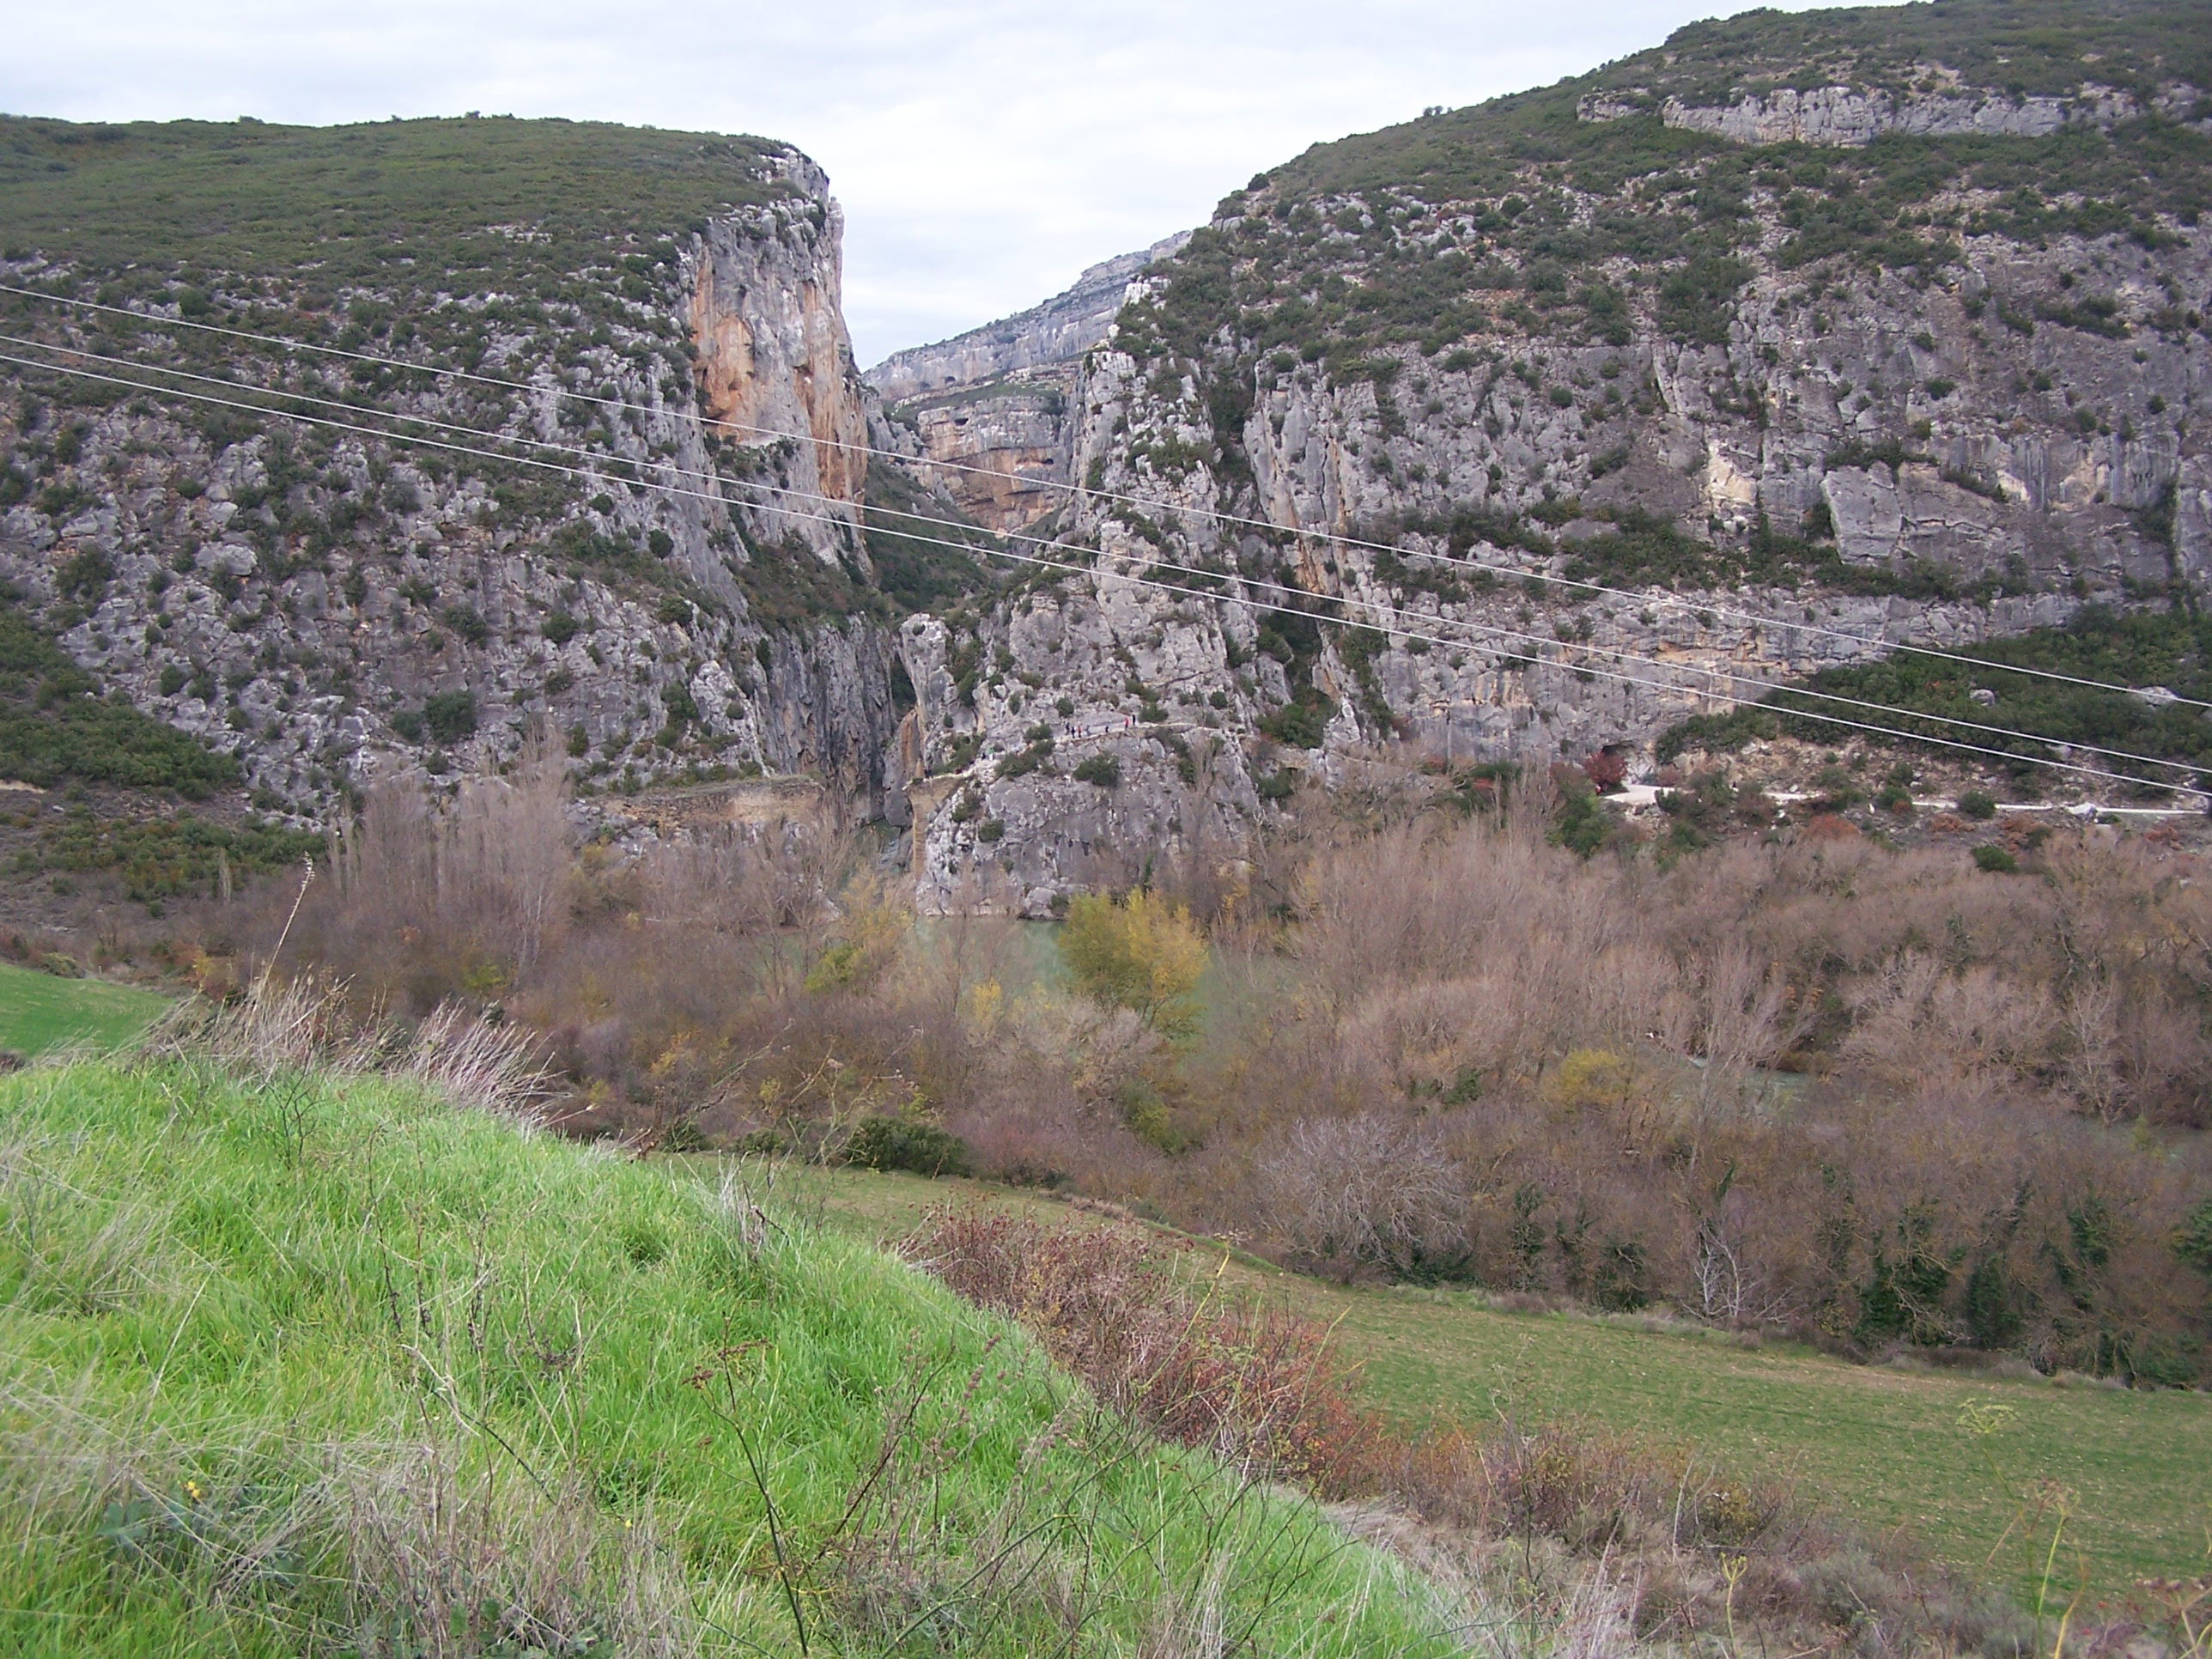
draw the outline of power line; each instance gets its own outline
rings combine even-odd
[[[238,399],[218,398],[35,361],[0,355],[0,361],[46,372],[93,380],[310,425],[477,457],[511,465],[528,466],[587,479],[602,476],[593,470],[479,448],[474,447],[305,415]],[[1848,728],[1929,744],[2128,783],[2143,782],[2140,778],[2032,755],[2024,755],[1805,710],[1784,710],[1801,717]],[[1233,604],[1265,613],[1285,611],[1283,605],[1246,599],[1213,591],[1097,569],[1095,566],[1069,563],[1001,550],[996,556],[1073,574],[1099,574],[1200,599]],[[1413,629],[1359,622],[1316,611],[1301,611],[1295,612],[1320,621],[1450,647],[1468,645],[1468,641],[1422,633]],[[1575,665],[1570,672],[1680,695],[1697,695],[1695,687]],[[1453,619],[1437,619],[1445,625],[1463,627],[1485,634],[1522,641],[1546,648],[1565,646],[1570,642]],[[641,487],[655,489],[665,494],[730,505],[722,495],[651,481]],[[894,532],[922,544],[973,554],[979,550],[973,544],[950,541],[902,531]],[[789,513],[786,515],[803,522],[817,522],[851,528],[851,521],[840,514]],[[1327,605],[1344,602],[1277,583],[1259,583],[1283,593]],[[2016,732],[2006,728],[1994,728],[2005,736],[2062,747],[2086,747],[2030,732]],[[1662,669],[1678,667],[1603,647],[1583,645],[1584,649]],[[846,505],[830,497],[778,486],[754,485],[830,506]],[[353,404],[337,405],[357,412],[384,415],[386,418],[406,420],[414,424],[444,425],[450,429],[474,432],[476,428],[453,428],[452,424],[396,416],[380,410],[358,410]],[[1148,562],[1212,580],[1220,580],[1220,574],[1161,560]],[[1867,708],[1910,719],[1944,720],[1881,704],[1865,704]],[[2118,753],[2117,757],[2191,771],[2185,763]],[[1030,538],[1032,545],[1090,553],[1092,550],[1072,548],[1066,544]],[[1721,678],[1720,671],[1699,668],[1679,671],[1702,675],[1711,684]],[[1359,602],[1387,615],[1419,616],[1370,602]],[[1545,659],[1508,653],[1508,659],[1541,664]],[[295,401],[332,402],[326,399],[303,399],[293,394],[273,392],[265,395],[291,398]],[[1749,684],[1769,684],[1729,673],[1729,679]],[[1721,692],[1732,702],[1743,702],[1729,693]],[[500,434],[500,441],[536,441],[511,440]],[[568,453],[581,453],[568,446]]]
[[[1873,647],[2128,696],[2140,689],[2051,670],[1997,663],[1938,647],[1898,641],[1683,598],[1666,589],[1635,590],[1487,561],[1399,546],[1302,526],[1285,526],[1259,519],[1050,479],[1028,478],[1024,482],[1074,495],[1194,517],[1230,526],[1309,538],[1341,546],[1534,580],[1647,605],[1656,603]],[[0,283],[0,293],[131,318],[149,325],[186,328],[220,336],[525,392],[554,390],[523,381],[188,319],[156,317],[143,311]],[[918,461],[896,451],[702,415],[705,425],[890,460]],[[557,394],[592,406],[650,414],[659,412],[651,405],[561,387]],[[927,459],[921,465],[1000,479],[1013,475],[964,463]],[[2175,702],[2212,711],[2212,702],[2176,696]]]
[[[1916,710],[1832,692],[1794,687],[1733,670],[1723,671],[1667,663],[1619,647],[1576,641],[1583,649],[1620,663],[1705,676],[1710,682],[1724,671],[1730,684],[1887,715],[1919,720],[1959,731],[2066,747],[2080,753],[2175,771],[2191,781],[2201,769],[2190,763],[2088,744],[2070,744],[2029,732]],[[95,362],[233,389],[252,390],[264,397],[368,415],[489,441],[589,458],[592,453],[583,446],[476,428],[435,417],[405,414],[340,399],[270,387],[239,388],[235,382],[186,370],[154,365],[1,333],[0,341],[67,354]],[[1435,623],[1492,638],[1547,647],[1567,642],[1551,637],[1466,618],[1439,617]],[[1428,621],[1424,614],[1370,599],[1319,595],[1333,605],[1351,605],[1390,618],[1418,617]],[[742,479],[737,487],[836,506],[834,498],[787,486]],[[959,523],[898,508],[878,507],[869,510],[891,517],[952,531],[969,528]],[[1309,592],[1286,584],[1239,574],[1241,583],[1310,598]],[[1215,578],[1218,573],[1162,558],[1146,561],[1150,564],[1200,577]],[[725,483],[719,475],[660,462],[660,469],[677,477]],[[1067,544],[1030,538],[1034,545],[1067,548]],[[492,459],[520,463],[523,458],[496,454]],[[730,504],[723,495],[702,494],[704,498]],[[283,411],[256,404],[251,407],[281,415]],[[602,477],[606,469],[587,467],[586,472]],[[823,520],[851,526],[848,520],[831,518]],[[1386,631],[1406,632],[1401,620]],[[125,382],[151,392],[168,389]]]
[[[590,479],[600,475],[586,468],[271,408],[266,405],[126,380],[121,377],[0,354],[0,361],[37,371],[80,378],[282,419],[301,424]],[[2142,778],[2039,756],[2026,755],[1807,710],[1787,710],[1792,716],[1850,730],[1916,742],[2128,785],[2141,785]],[[997,556],[1070,574],[1120,581],[1214,604],[1232,605],[1265,615],[1283,613],[1281,605],[1006,550],[983,550]],[[1692,688],[1583,665],[1549,664],[1542,659],[1528,658],[1532,665],[1557,667],[1577,674],[1678,695],[1694,694]],[[1311,619],[1444,647],[1466,647],[1466,640],[1304,611]],[[720,495],[648,480],[643,486],[675,496],[729,504]],[[899,532],[909,540],[973,555],[979,550],[971,544]],[[791,514],[793,519],[850,526],[850,520],[829,514]],[[2023,739],[2063,746],[2062,740],[2021,732]],[[1332,604],[1328,597],[1284,587],[1281,591]],[[1169,567],[1218,580],[1217,573],[1173,565]],[[1067,544],[1031,538],[1033,545],[1062,547]],[[827,497],[809,496],[827,505],[844,505]],[[1565,645],[1566,641],[1537,640],[1545,646]],[[1899,710],[1907,719],[1922,717]]]

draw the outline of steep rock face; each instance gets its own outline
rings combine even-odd
[[[978,523],[1000,532],[1029,526],[1064,504],[1069,474],[1069,452],[1073,429],[1067,410],[1079,377],[1073,364],[1024,370],[981,387],[959,390],[901,405],[884,419],[885,435],[918,482],[945,495]]]
[[[1000,532],[1029,527],[1064,505],[1074,434],[1071,414],[1080,357],[1105,337],[1133,282],[1147,265],[1179,250],[1188,239],[1185,234],[1088,268],[1069,289],[1024,313],[942,343],[896,354],[867,372],[867,381],[884,402],[878,434],[884,446],[908,458],[908,471],[926,487],[941,492],[975,521]]]
[[[2212,179],[2196,85],[2107,59],[2098,73],[2138,88],[2118,100],[2080,75],[2042,106],[1950,72],[1936,102],[1676,93],[1663,71],[1706,72],[1696,39],[1586,82],[1318,150],[1226,203],[1214,223],[1140,283],[1073,396],[1070,473],[1091,487],[1064,526],[1067,570],[941,647],[915,622],[902,641],[915,686],[942,659],[956,695],[923,697],[920,749],[939,781],[916,806],[925,882],[940,894],[981,873],[1033,914],[1066,889],[1068,839],[1093,864],[1233,854],[1297,775],[1351,781],[1387,741],[1448,763],[1635,750],[1667,726],[1905,640],[1953,646],[2067,621],[2086,599],[2118,606],[2193,591],[2212,578],[2212,462],[2202,414],[2212,403],[2212,235],[2197,207]],[[1748,108],[1795,110],[1787,129],[1682,118],[1681,110]],[[1862,27],[1882,13],[1782,21],[1764,14],[1715,29]],[[1118,781],[1083,796],[1074,769],[1094,746],[1117,755]],[[1805,150],[1807,111],[1825,109],[1818,151]]]
[[[1029,309],[942,342],[896,353],[866,372],[866,379],[890,404],[933,393],[973,386],[1023,369],[1073,362],[1103,338],[1121,307],[1128,283],[1153,261],[1170,256],[1188,240],[1188,233],[1178,233],[1140,251],[1118,256],[1087,268],[1067,289]]]
[[[711,222],[687,256],[690,331],[698,362],[700,410],[737,446],[780,451],[780,477],[797,495],[764,495],[756,512],[769,535],[794,534],[827,562],[854,550],[866,464],[866,425],[859,378],[842,313],[842,210],[828,193],[826,177],[801,157],[786,168],[797,195]]]
[[[1705,132],[1744,144],[1801,143],[1821,147],[1863,147],[1886,135],[2045,137],[2075,125],[2106,128],[2143,113],[2136,99],[2124,91],[2088,84],[2070,96],[1897,95],[1837,85],[1802,91],[1787,88],[1721,107],[1695,106],[1669,97],[1659,107],[1668,127]],[[1581,109],[1585,119],[1610,119],[1637,112],[1638,103],[1616,97],[1588,100]],[[2203,95],[2192,86],[2172,87],[2159,101],[2163,112],[2177,117],[2193,111]],[[1920,79],[1938,83],[1952,77],[1938,65],[1920,66]]]
[[[16,330],[152,365],[173,360],[179,308],[251,331],[361,346],[425,363],[468,363],[520,391],[240,348],[224,359],[235,399],[257,404],[263,389],[307,399],[368,388],[318,427],[50,378],[0,410],[0,579],[107,689],[239,757],[259,801],[312,820],[330,813],[344,788],[393,767],[446,775],[499,765],[537,728],[565,743],[587,788],[729,774],[813,772],[872,812],[897,800],[890,609],[869,594],[858,516],[862,393],[838,312],[838,212],[818,169],[780,146],[748,154],[717,140],[701,147],[740,200],[685,231],[586,246],[578,266],[532,265],[529,228],[493,227],[541,298],[426,292],[399,278],[363,279],[309,306],[285,276],[207,268],[196,291],[140,283],[118,315],[15,302]],[[17,252],[0,279],[91,295],[100,266]],[[404,415],[507,462],[396,441],[381,411]],[[742,420],[798,435],[728,434],[713,420]]]

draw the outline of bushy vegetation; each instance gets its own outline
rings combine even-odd
[[[907,474],[879,459],[871,459],[866,477],[866,543],[877,586],[889,598],[896,613],[953,609],[988,586],[988,577],[979,556],[988,552],[994,539],[981,529],[948,528],[943,522],[916,523],[916,517],[934,520],[958,520],[961,516],[952,505],[922,490]],[[943,545],[947,541],[968,543],[974,554]]]
[[[1901,712],[1880,722],[1930,738],[1960,738],[1960,729],[1911,718],[1917,714],[1999,728],[1999,733],[1972,732],[1972,740],[2021,756],[2023,779],[2036,775],[2026,757],[2056,757],[2056,744],[2079,744],[2212,769],[2212,732],[2193,703],[2160,701],[2008,671],[2028,669],[2152,691],[2160,688],[2196,702],[2212,700],[2212,622],[2183,610],[2116,611],[2090,606],[2066,625],[1957,648],[1966,662],[1900,652],[1874,663],[1823,670],[1804,683],[1807,690],[1861,700]],[[1833,728],[1808,715],[1838,712],[1837,704],[1788,690],[1723,714],[1695,716],[1662,732],[1654,747],[1662,763],[1688,750],[1729,752],[1753,739],[1786,734],[1817,743],[1831,740]],[[2190,781],[2188,772],[2093,756],[2098,767],[2130,772],[2168,787]],[[1993,703],[1975,702],[1976,690],[1995,694]]]
[[[1052,1370],[1035,1347],[872,1251],[816,1232],[757,1168],[714,1187],[543,1138],[406,1082],[254,1066],[245,1078],[189,1058],[128,1068],[91,1065],[1,1081],[0,1419],[12,1546],[0,1571],[0,1640],[22,1656],[340,1652],[911,1653],[918,1631],[942,1632],[971,1654],[1181,1644],[1180,1631],[1225,1623],[1258,1651],[1454,1652],[1430,1592],[1284,1494],[1260,1490],[1207,1455],[1162,1448]]]
[[[779,840],[732,829],[623,862],[571,849],[553,773],[469,787],[457,809],[380,791],[330,883],[309,891],[284,963],[319,963],[373,1001],[422,1008],[461,995],[547,1034],[579,1099],[578,1127],[693,1145],[771,1144],[834,1163],[906,1124],[954,1135],[978,1172],[1141,1201],[1188,1225],[1230,1230],[1316,1271],[1472,1284],[1627,1310],[1661,1303],[1723,1324],[1778,1325],[1867,1356],[1901,1347],[2025,1355],[2039,1365],[2180,1384],[2205,1376],[2209,1286],[2172,1240],[2212,1193],[2201,965],[2185,943],[2205,888],[2160,844],[2100,850],[2009,819],[1994,840],[2021,872],[1995,880],[1956,846],[1906,853],[1808,834],[1765,848],[1728,841],[1728,825],[1771,819],[1764,799],[1695,780],[1675,793],[1658,860],[1606,855],[1620,830],[1581,769],[1563,768],[1467,818],[1449,812],[1261,871],[1259,890],[1224,888],[1208,870],[1152,869],[1150,891],[1078,897],[1062,937],[1075,996],[1035,980],[1012,925],[977,919],[924,931],[834,834],[799,824]]]
[[[0,775],[47,787],[71,781],[167,790],[195,801],[239,784],[241,774],[235,759],[211,750],[198,738],[139,713],[124,699],[100,697],[96,681],[75,665],[12,596],[0,601]]]
[[[901,1170],[931,1177],[966,1176],[973,1172],[973,1157],[963,1141],[937,1126],[910,1117],[877,1116],[863,1118],[843,1146],[844,1161],[857,1167],[879,1170]]]
[[[1297,937],[1298,1027],[1273,1025],[1249,1056],[1255,1133],[1303,1076],[1312,1115],[1270,1159],[1272,1208],[1296,1249],[1320,1264],[1571,1295],[1601,1304],[1789,1309],[1800,1328],[1870,1352],[1893,1346],[2025,1349],[2044,1362],[2181,1382],[2202,1375],[2207,1285],[2174,1255],[2174,1230],[2212,1194],[2203,1159],[2192,968],[2179,955],[2137,950],[2188,888],[2152,859],[2045,848],[2034,882],[1990,884],[1959,853],[1901,854],[1805,841],[1791,850],[1714,849],[1650,877],[1614,860],[1554,863],[1480,829],[1453,842],[1388,839],[1345,854]],[[2100,1045],[2130,1021],[2172,1019],[2157,1081]],[[1424,1118],[1419,1103],[1442,1097],[1471,1071],[1483,1080],[1480,1112]],[[2173,1164],[2100,1127],[2166,1117]],[[1940,1178],[1922,1156],[1937,1143],[1976,1152]],[[2105,1300],[2122,1278],[2153,1300],[2131,1315]],[[1588,916],[1586,943],[1570,948],[1556,928],[1567,915]],[[1739,1274],[1755,1256],[1778,1275],[1754,1292]],[[1625,1000],[1617,1016],[1592,1003],[1596,987]],[[2085,957],[2050,942],[2095,935]],[[1523,948],[1519,915],[1547,931]]]
[[[1206,945],[1187,908],[1139,890],[1119,901],[1103,895],[1082,895],[1073,900],[1059,942],[1060,951],[1078,988],[1107,1006],[1127,1010],[1147,1029],[1173,1039],[1185,1039],[1195,1033],[1200,1010],[1195,994],[1206,962]]]
[[[40,118],[0,117],[0,217],[13,258],[34,251],[104,270],[132,270],[123,285],[140,291],[173,276],[185,314],[204,313],[206,276],[293,276],[310,269],[315,288],[423,284],[456,293],[533,291],[544,270],[574,270],[631,236],[643,240],[733,207],[763,203],[792,192],[768,165],[784,148],[763,140],[562,120],[524,121],[500,116],[399,120],[329,127],[291,127],[254,120],[79,125]]]
[[[173,816],[98,815],[82,805],[57,820],[40,817],[36,845],[19,851],[10,864],[9,874],[115,872],[127,898],[151,905],[187,895],[222,896],[228,884],[291,866],[326,850],[326,836],[251,817],[234,825],[179,812]]]

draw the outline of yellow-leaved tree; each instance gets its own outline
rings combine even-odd
[[[1060,954],[1080,990],[1102,1004],[1129,1009],[1148,1028],[1178,1042],[1196,1032],[1201,1010],[1195,993],[1206,963],[1206,944],[1187,909],[1139,890],[1120,902],[1105,896],[1082,896],[1073,899],[1059,941]]]

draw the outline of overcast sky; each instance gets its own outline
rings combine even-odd
[[[16,0],[0,61],[0,110],[81,119],[204,118],[325,123],[480,110],[766,135],[796,143],[827,167],[847,215],[845,310],[862,363],[1019,309],[1066,285],[1085,265],[1202,222],[1222,194],[1312,143],[1562,77],[1649,45],[1690,19],[1742,9],[1740,0],[1368,0],[1351,4],[1297,0],[841,0],[837,3],[677,0],[88,0],[36,5]]]

